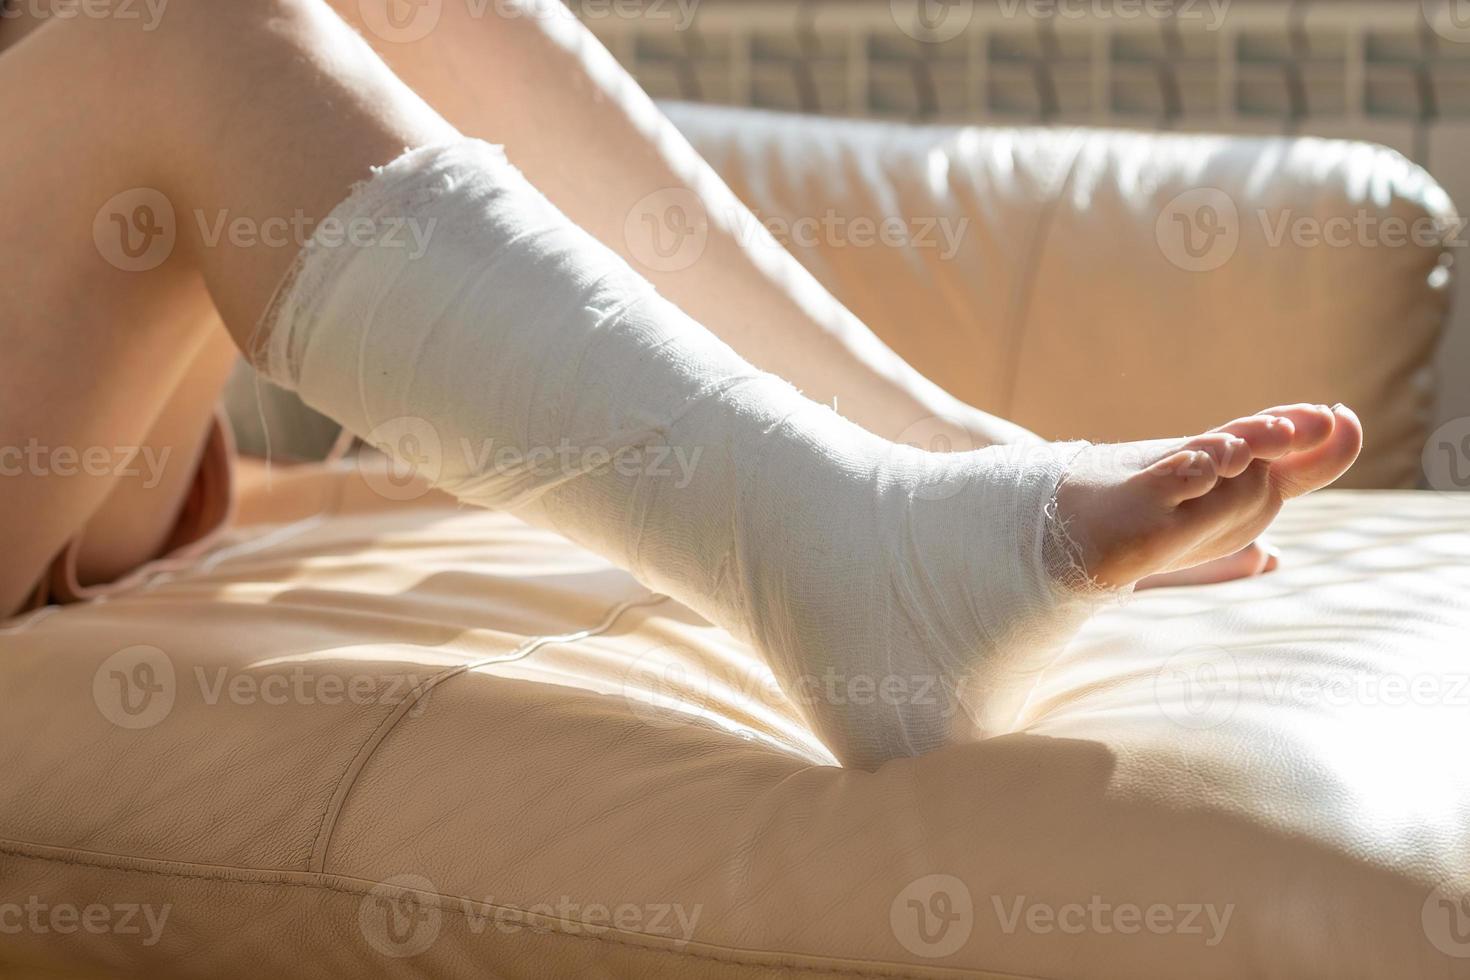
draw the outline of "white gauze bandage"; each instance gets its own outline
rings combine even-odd
[[[882,440],[749,363],[654,290],[621,259],[560,213],[492,145],[468,140],[412,151],[378,171],[333,213],[332,228],[378,231],[308,245],[261,324],[258,360],[267,375],[359,435],[400,452],[395,432],[428,432],[438,458],[414,461],[443,489],[470,503],[512,511],[600,553],[754,645],[840,761],[866,768],[952,740],[1002,732],[1012,725],[1036,676],[1091,607],[1084,590],[1062,581],[1048,511],[1076,443],[936,454]],[[419,234],[391,236],[407,222]]]

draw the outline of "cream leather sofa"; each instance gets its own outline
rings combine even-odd
[[[863,772],[838,769],[757,660],[726,635],[588,553],[500,515],[467,511],[378,470],[299,468],[244,488],[238,530],[198,562],[159,566],[126,595],[6,624],[0,647],[0,977],[497,977],[1470,978],[1470,495],[1427,489],[1333,490],[1293,506],[1273,530],[1285,560],[1277,574],[1219,586],[1149,592],[1100,615],[1041,678],[1017,732]],[[1431,432],[1431,359],[1445,311],[1446,257],[1436,244],[1272,242],[1276,216],[1448,222],[1451,205],[1423,173],[1389,152],[1358,144],[1069,132],[909,129],[673,108],[675,119],[763,217],[969,219],[953,254],[916,242],[864,246],[830,231],[797,254],[890,343],[957,393],[1053,435],[1128,436],[1182,430],[1283,399],[1344,400],[1360,408],[1370,435],[1356,487],[1413,487],[1423,451],[1460,451],[1456,422]],[[1192,221],[1201,236],[1187,248],[1169,235]]]

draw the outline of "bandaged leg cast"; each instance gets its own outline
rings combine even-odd
[[[360,435],[397,452],[406,426],[427,426],[441,450],[430,470],[443,488],[471,503],[509,509],[602,553],[757,647],[842,763],[867,767],[958,739],[1002,733],[1015,724],[1032,681],[1095,604],[1147,577],[1235,554],[1257,537],[1286,499],[1332,482],[1353,462],[1362,434],[1350,410],[1307,405],[1279,407],[1196,436],[1114,446],[1037,443],[939,455],[892,443],[750,364],[544,198],[496,146],[466,139],[407,89],[319,1],[267,0],[257,4],[181,3],[154,34],[135,44],[116,24],[78,19],[48,26],[7,56],[18,77],[43,78],[60,63],[102,67],[76,81],[65,120],[37,118],[22,151],[37,170],[61,168],[82,191],[49,199],[52,228],[89,227],[98,202],[127,187],[161,187],[179,213],[334,216],[329,228],[414,226],[427,233],[421,255],[411,235],[319,236],[301,253],[199,241],[185,221],[177,255],[158,271],[137,277],[101,270],[141,325],[168,302],[183,305],[203,283],[233,338],[271,376]],[[829,680],[940,684],[941,696],[911,704],[823,698]],[[620,464],[662,446],[692,464],[689,470]],[[12,487],[18,514],[54,500],[40,484]],[[81,133],[114,147],[105,171],[82,150]],[[66,506],[85,512],[97,502],[78,493]],[[24,106],[16,125],[33,126]]]
[[[882,440],[744,361],[555,208],[491,144],[460,141],[413,150],[379,171],[336,210],[334,227],[392,227],[406,221],[434,230],[422,256],[396,242],[355,245],[316,241],[305,250],[262,323],[258,362],[269,375],[357,433],[394,452],[406,445],[400,436],[428,425],[437,454],[428,467],[441,488],[470,503],[512,511],[598,551],[758,647],[839,759],[860,767],[926,751],[954,738],[1001,733],[1013,724],[1031,682],[1098,599],[1157,571],[1230,553],[1260,532],[1307,459],[1282,459],[1322,443],[1338,415],[1305,408],[1263,414],[1190,439],[1117,446],[1040,443],[939,455]],[[870,701],[816,696],[832,679],[912,686],[933,679],[943,697]],[[684,480],[627,459],[651,459],[656,446],[696,463]],[[554,446],[577,447],[572,465],[546,466]],[[460,448],[482,444],[512,452],[467,453]]]

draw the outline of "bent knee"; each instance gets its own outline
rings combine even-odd
[[[138,32],[145,42],[141,46],[167,75],[171,66],[188,74],[172,76],[176,94],[187,97],[201,86],[203,91],[230,90],[241,92],[240,83],[251,83],[265,89],[270,79],[267,73],[283,49],[319,57],[340,56],[358,43],[355,33],[348,29],[326,0],[166,0],[156,0],[160,12],[152,29]]]

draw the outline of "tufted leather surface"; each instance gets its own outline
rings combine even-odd
[[[19,623],[0,638],[0,902],[168,909],[157,933],[12,930],[0,937],[0,975],[245,977],[950,976],[1059,978],[1470,977],[1470,913],[1455,921],[1453,904],[1470,895],[1470,772],[1459,762],[1470,728],[1465,637],[1470,630],[1470,497],[1424,492],[1326,492],[1293,508],[1276,529],[1287,558],[1282,573],[1224,586],[1148,593],[1097,618],[1041,682],[1020,732],[862,773],[834,768],[757,661],[722,633],[580,549],[500,515],[461,510],[433,495],[389,510],[359,475],[310,469],[276,481],[272,497],[246,497],[247,525],[200,566],[164,571],[132,594]],[[126,716],[112,669],[137,682],[135,644],[154,648],[152,685],[173,697]],[[292,521],[330,500],[337,516]]]
[[[1298,138],[1253,138],[1092,130],[911,125],[817,118],[673,103],[663,107],[693,145],[812,273],[894,350],[961,399],[1053,438],[1126,440],[1197,431],[1270,405],[1301,401],[1346,402],[1363,418],[1367,435],[1363,457],[1343,485],[1376,488],[1419,486],[1421,452],[1433,413],[1432,361],[1448,302],[1447,257],[1435,229],[1454,233],[1455,211],[1446,194],[1423,170],[1390,149],[1359,142]],[[875,228],[893,217],[902,222],[886,239]]]

